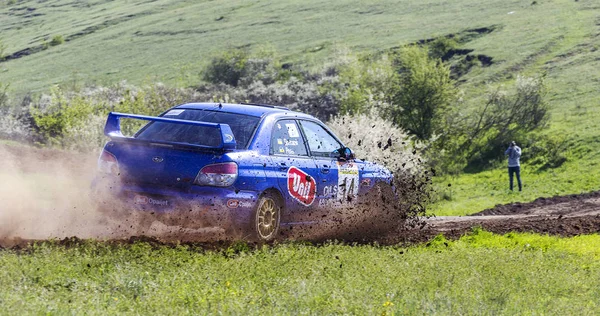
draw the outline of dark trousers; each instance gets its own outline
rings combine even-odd
[[[513,175],[516,174],[519,190],[520,192],[522,189],[522,185],[520,175],[520,166],[515,166],[517,167],[508,167],[510,184],[510,189],[512,192],[513,188]]]

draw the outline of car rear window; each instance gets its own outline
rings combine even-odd
[[[219,130],[215,128],[162,122],[151,122],[139,131],[135,137],[139,139],[157,141],[186,143],[190,144],[215,147],[221,145],[221,136]],[[259,117],[240,114],[209,110],[189,109],[173,109],[163,115],[163,117],[176,119],[207,122],[213,123],[228,124],[232,130],[237,144],[237,149],[241,149],[246,148],[260,119]]]

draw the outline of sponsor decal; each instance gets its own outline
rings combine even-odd
[[[356,198],[358,194],[359,184],[359,173],[358,166],[353,162],[337,162],[338,170],[338,186],[337,199],[347,201]]]
[[[234,136],[229,134],[225,134],[224,137],[226,142],[230,142],[234,140]]]
[[[168,206],[169,204],[169,200],[155,199],[140,195],[136,195],[134,198],[134,204],[141,205],[146,205],[146,204],[162,206]]]
[[[330,185],[328,186],[324,186],[322,196],[327,198],[336,197],[337,195],[338,190],[338,186],[336,185]]]
[[[302,204],[306,206],[310,206],[314,202],[316,194],[316,183],[315,179],[303,171],[295,167],[291,167],[288,169],[287,176],[288,192],[292,197]]]
[[[231,199],[226,202],[228,208],[236,208],[240,207],[245,208],[249,208],[253,207],[253,203],[248,201],[242,201],[234,199]]]
[[[148,198],[144,196],[136,195],[134,198],[134,204],[143,205],[148,204]]]
[[[235,200],[231,199],[227,201],[227,207],[230,208],[236,208],[238,207],[240,202],[238,201],[240,200]]]
[[[287,128],[288,132],[288,135],[293,138],[297,138],[299,137],[299,133],[298,131],[295,123],[287,123],[289,124],[285,124]]]
[[[166,116],[176,116],[184,112],[184,110],[182,109],[178,109],[174,110],[171,110],[164,115]]]
[[[277,144],[279,145],[283,145],[283,140],[281,139],[277,139]]]

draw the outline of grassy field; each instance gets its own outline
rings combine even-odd
[[[136,0],[121,2],[96,0],[83,3],[64,0],[3,2],[0,9],[2,40],[7,47],[6,55],[28,48],[36,48],[59,34],[65,39],[65,43],[19,58],[0,63],[0,81],[11,83],[15,92],[44,91],[52,84],[76,81],[105,83],[126,80],[136,83],[159,80],[174,84],[185,78],[184,84],[194,83],[200,67],[210,55],[234,47],[253,47],[269,44],[290,60],[317,61],[329,55],[337,44],[360,50],[385,49],[427,38],[454,33],[473,28],[495,27],[494,31],[467,44],[477,54],[492,56],[498,64],[473,74],[472,79],[480,83],[509,75],[575,47],[592,32],[597,11],[592,0],[573,1],[565,0],[541,1],[536,6],[524,1],[487,1],[465,0],[448,2],[432,1],[396,1],[383,3],[351,0],[331,2],[313,1],[290,1],[274,3],[265,1],[182,1],[169,0],[149,1]]]
[[[598,235],[562,238],[526,234],[495,235],[481,231],[476,231],[454,242],[437,238],[427,245],[406,247],[356,246],[333,243],[321,246],[294,244],[267,246],[254,250],[244,250],[243,246],[220,251],[207,251],[188,246],[166,247],[139,242],[129,245],[119,246],[98,242],[81,242],[67,247],[50,242],[41,243],[21,251],[0,250],[0,314],[115,314],[348,314],[528,314],[583,315],[599,313],[600,239]]]
[[[460,87],[465,93],[467,108],[478,109],[489,84],[510,86],[518,74],[529,75],[546,74],[552,117],[545,134],[560,138],[569,145],[566,150],[567,162],[558,169],[542,170],[523,166],[524,193],[509,193],[504,166],[455,178],[436,179],[446,197],[432,207],[437,214],[454,215],[473,213],[499,203],[531,200],[537,197],[585,192],[600,189],[600,178],[593,172],[600,161],[600,133],[598,127],[598,89],[600,61],[600,8],[595,0],[558,0],[528,1],[516,0],[402,1],[382,2],[347,0],[334,2],[310,1],[178,1],[172,0],[88,1],[84,3],[64,0],[36,1],[0,1],[0,35],[7,56],[28,48],[35,52],[30,55],[0,62],[0,82],[9,83],[12,95],[45,91],[54,84],[77,85],[88,83],[108,84],[124,80],[137,84],[158,81],[177,86],[188,86],[198,83],[200,70],[210,57],[227,49],[239,47],[255,48],[267,45],[276,49],[287,61],[319,66],[341,46],[357,51],[378,51],[437,36],[459,33],[468,34],[468,40],[460,47],[493,58],[489,67],[476,67],[460,79]],[[63,44],[40,49],[58,35],[66,39]]]

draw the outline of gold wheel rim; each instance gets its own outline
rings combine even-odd
[[[260,206],[257,212],[257,216],[256,220],[257,226],[257,231],[259,235],[262,239],[269,239],[273,237],[277,230],[279,218],[279,211],[274,201],[270,198],[266,198]]]

